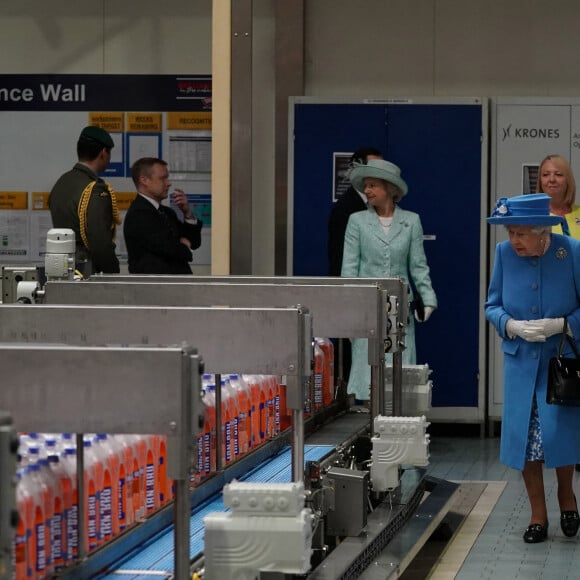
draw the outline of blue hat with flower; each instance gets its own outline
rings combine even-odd
[[[550,214],[550,205],[551,197],[546,194],[540,193],[538,194],[528,194],[516,196],[509,198],[502,198],[498,199],[497,204],[492,213],[491,217],[487,218],[487,222],[491,224],[516,225],[551,226],[560,224],[564,222],[564,218]]]

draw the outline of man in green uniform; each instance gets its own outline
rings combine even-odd
[[[116,227],[121,222],[115,194],[109,184],[99,177],[109,164],[114,143],[108,131],[96,126],[87,126],[82,130],[77,143],[78,163],[58,179],[51,191],[48,201],[54,228],[69,228],[74,230],[76,239],[76,267],[85,276],[98,272],[111,273],[119,273],[119,262],[115,252],[114,240]]]

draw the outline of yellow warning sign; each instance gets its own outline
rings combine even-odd
[[[24,210],[28,208],[28,192],[8,191],[0,191],[0,210]]]
[[[49,210],[48,203],[49,192],[31,192],[31,210]]]
[[[167,112],[167,129],[172,130],[212,130],[212,112]]]
[[[161,113],[127,113],[127,131],[135,133],[145,133],[149,132],[160,133],[162,129],[162,117]]]
[[[124,112],[89,112],[89,125],[96,125],[110,132],[122,132],[124,129]]]

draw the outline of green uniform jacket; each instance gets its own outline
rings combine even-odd
[[[88,167],[81,163],[77,163],[72,169],[61,176],[52,188],[48,201],[54,228],[69,228],[75,231],[77,251],[76,259],[77,263],[90,259],[92,263],[92,272],[119,273],[119,262],[115,252],[115,244],[113,240],[113,219],[111,198],[107,190],[105,182],[100,178]],[[81,237],[78,210],[79,201],[84,190],[89,183],[96,180],[87,210],[86,223],[86,233],[90,248],[85,247]]]

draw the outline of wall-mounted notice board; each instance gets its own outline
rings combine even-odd
[[[103,176],[117,192],[122,217],[136,193],[130,175],[130,166],[137,158],[148,156],[163,158],[169,165],[173,186],[184,190],[205,226],[202,231],[202,247],[194,254],[194,264],[210,264],[211,200],[211,76],[202,75],[0,75],[0,125],[3,129],[0,144],[0,263],[42,263],[47,230],[52,226],[47,205],[48,194],[56,179],[76,163],[76,142],[83,127],[90,124],[101,126],[110,132],[115,143],[110,164]],[[127,258],[121,227],[117,229],[117,252],[122,260]]]

